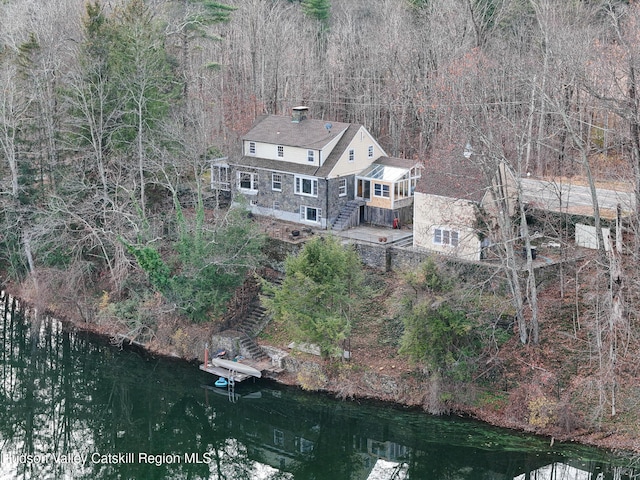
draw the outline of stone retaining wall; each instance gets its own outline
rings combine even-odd
[[[463,260],[452,257],[444,257],[436,253],[412,248],[397,247],[392,244],[379,244],[363,242],[354,242],[354,247],[364,264],[369,267],[386,272],[411,270],[416,268],[428,258],[433,256],[443,260],[462,277],[468,280],[476,279],[481,282],[489,278],[500,280],[500,285],[495,285],[495,288],[507,288],[503,275],[499,274],[500,264],[496,262]],[[282,272],[284,260],[288,254],[296,254],[302,249],[304,242],[293,243],[270,238],[266,251],[267,256],[271,259],[272,268]],[[563,265],[559,262],[539,263],[534,266],[538,283],[551,280],[558,275]],[[524,270],[524,260],[522,266]]]

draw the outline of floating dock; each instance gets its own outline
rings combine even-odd
[[[227,360],[218,356],[211,358],[209,355],[208,347],[205,347],[204,358],[204,363],[199,365],[199,369],[205,372],[227,379],[230,385],[251,378],[261,378],[264,376],[271,378],[285,370],[282,367],[274,365],[271,358],[263,360],[244,359],[232,360]],[[224,350],[218,351],[224,353]]]
[[[213,358],[210,362],[199,366],[200,370],[228,379],[232,379],[236,382],[239,382],[251,377],[258,378],[262,378],[262,371],[250,365],[236,361],[226,360],[217,358]]]

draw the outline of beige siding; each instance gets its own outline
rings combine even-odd
[[[377,182],[373,179],[371,182],[371,199],[367,203],[369,206],[390,209],[392,208],[391,197],[393,194],[393,184],[386,182]],[[389,197],[383,197],[375,196],[375,183],[382,185],[387,185],[389,188]]]
[[[479,260],[481,247],[480,242],[474,227],[476,220],[476,207],[474,203],[469,201],[430,195],[416,192],[414,198],[414,245],[422,247],[445,254],[472,260]],[[445,230],[450,233],[458,232],[458,243],[457,247],[449,245],[433,243],[436,229]]]
[[[279,160],[304,165],[310,165],[321,166],[321,162],[325,161],[341,137],[344,133],[343,131],[342,134],[338,135],[325,145],[322,150],[282,145],[283,153],[282,157],[278,157],[278,144],[265,143],[261,142],[254,142],[256,146],[255,150],[255,154],[250,153],[249,145],[251,142],[247,140],[243,140],[243,151],[244,155],[273,160]],[[314,150],[314,162],[308,160],[308,150]]]
[[[361,127],[348,146],[340,157],[335,167],[333,168],[328,177],[333,178],[360,173],[377,159],[382,156],[387,156],[384,151],[364,127]],[[354,161],[349,163],[349,150],[354,149]],[[373,146],[373,156],[369,158],[368,153],[369,146]]]
[[[317,149],[314,154],[314,162],[308,162],[308,149],[286,146],[282,146],[283,152],[283,157],[278,156],[278,144],[269,144],[256,142],[256,149],[255,154],[249,154],[249,142],[244,140],[244,153],[248,156],[274,160],[278,160],[305,165],[314,165],[319,166],[319,152]]]

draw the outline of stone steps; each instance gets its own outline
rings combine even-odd
[[[248,313],[241,321],[237,328],[243,335],[240,340],[241,346],[247,357],[257,361],[265,360],[269,358],[264,352],[260,346],[256,343],[255,339],[266,326],[270,320],[266,308],[260,302],[258,298],[250,307]],[[278,286],[283,280],[279,278],[270,280]]]
[[[253,359],[251,360],[260,361],[267,360],[269,357],[256,342],[252,338],[245,334],[240,340],[241,347],[243,352],[245,352],[247,357]]]

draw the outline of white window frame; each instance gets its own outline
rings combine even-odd
[[[211,170],[211,186],[212,190],[229,191],[231,190],[231,183],[229,179],[229,165],[212,165]]]
[[[282,187],[283,175],[278,173],[272,173],[272,190],[275,191],[282,191]]]
[[[373,145],[369,145],[368,150],[368,158],[373,158],[374,154],[374,147]]]
[[[237,180],[238,190],[245,193],[249,193],[254,194],[258,192],[258,174],[254,172],[238,171],[237,174]],[[243,175],[248,176],[250,187],[248,188],[240,186],[243,179]]]
[[[349,149],[348,154],[348,162],[350,162],[351,163],[355,161],[355,150],[353,149]]]
[[[295,176],[294,185],[294,190],[295,194],[312,197],[318,197],[318,179],[311,177]],[[304,192],[304,182],[310,182],[310,192]]]
[[[373,193],[375,197],[384,198],[390,198],[390,189],[389,185],[375,182],[374,183]]]
[[[347,179],[345,178],[341,178],[338,182],[338,196],[341,197],[346,196],[348,192],[347,187]]]
[[[439,227],[434,229],[433,244],[438,245],[450,247],[454,248],[459,246],[460,235],[458,231]]]
[[[248,154],[251,155],[256,155],[256,142],[249,142],[248,147]]]
[[[300,219],[305,222],[308,222],[320,224],[322,217],[322,211],[320,208],[301,205],[300,208]],[[309,218],[312,211],[315,211],[315,219]]]
[[[315,162],[315,151],[313,150],[308,150],[307,153],[307,160],[310,162]]]
[[[277,154],[278,158],[284,158],[284,146],[282,145],[277,145]]]

